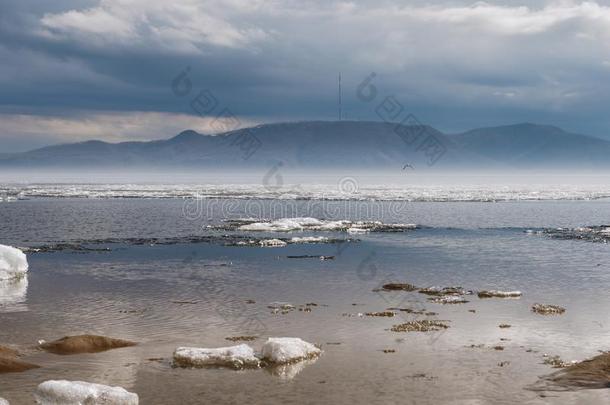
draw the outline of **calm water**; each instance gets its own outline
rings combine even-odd
[[[71,251],[29,254],[30,270],[26,284],[0,288],[0,344],[15,344],[30,354],[26,359],[43,367],[29,372],[0,375],[0,395],[15,404],[30,404],[35,386],[46,379],[74,379],[120,386],[138,393],[143,404],[253,403],[415,403],[419,404],[552,403],[609,403],[609,390],[540,393],[525,389],[553,369],[542,363],[544,352],[568,360],[582,360],[610,348],[610,247],[605,244],[553,239],[524,232],[532,228],[609,224],[610,200],[488,203],[406,203],[216,200],[209,203],[176,199],[37,199],[0,204],[0,243],[21,246],[106,238],[159,237],[232,233],[208,229],[226,218],[310,216],[334,219],[360,219],[415,223],[425,226],[413,232],[359,234],[294,232],[289,236],[320,235],[361,240],[342,244],[292,245],[280,248],[231,247],[216,243],[161,245],[110,244],[110,252],[75,253]],[[174,369],[170,366],[171,353],[179,345],[210,347],[231,345],[224,337],[247,334],[260,335],[252,345],[258,349],[267,336],[295,336],[322,345],[324,353],[318,360],[271,372],[266,370]],[[524,297],[516,300],[481,300],[471,295],[467,304],[445,306],[428,302],[421,293],[374,293],[375,288],[388,281],[405,281],[421,286],[460,285],[468,289],[519,289]],[[59,356],[26,349],[41,339],[50,340],[83,332],[136,340],[141,345],[98,354]],[[446,331],[429,333],[395,333],[388,329],[394,324],[425,317],[401,313],[393,318],[343,316],[360,312],[381,311],[394,305],[437,312],[433,318],[451,321]],[[296,305],[315,302],[314,311],[272,315],[266,304],[282,300]],[[568,312],[557,317],[543,317],[529,311],[534,302],[562,305]],[[287,255],[334,255],[336,260],[288,259]],[[499,329],[501,322],[513,325],[510,329]],[[505,346],[502,352],[491,349],[495,345]],[[395,349],[396,353],[383,353],[382,349]]]

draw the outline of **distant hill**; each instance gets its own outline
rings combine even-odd
[[[560,167],[583,166],[589,167],[604,166],[610,166],[610,142],[594,137],[569,133],[557,127],[525,123],[513,125],[476,129],[454,136],[453,140],[463,148],[477,154],[506,165],[515,166],[556,166]]]
[[[431,127],[407,127],[377,122],[345,121],[333,122],[313,121],[303,122],[268,124],[229,132],[218,135],[203,135],[191,130],[185,131],[172,138],[162,141],[110,143],[95,141],[51,146],[22,153],[0,156],[0,167],[85,167],[89,168],[110,167],[172,167],[176,168],[203,167],[222,169],[265,167],[280,162],[289,167],[384,169],[409,163],[419,167],[454,168],[561,167],[610,167],[610,142],[593,137],[568,133],[556,127],[531,124],[523,124],[477,129],[454,135],[447,135]]]

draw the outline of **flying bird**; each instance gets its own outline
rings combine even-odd
[[[410,164],[408,163],[403,166],[402,170],[406,170],[406,168],[412,168],[410,169],[415,170],[415,168]]]

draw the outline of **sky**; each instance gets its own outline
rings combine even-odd
[[[112,142],[169,138],[187,128],[210,134],[234,128],[272,122],[310,120],[333,120],[338,118],[338,77],[341,73],[343,120],[380,120],[376,102],[366,102],[361,95],[363,79],[370,77],[380,100],[389,97],[422,122],[451,133],[478,127],[527,122],[556,125],[570,131],[610,139],[610,3],[599,1],[494,1],[482,2],[450,1],[218,0],[92,0],[18,1],[0,0],[0,153],[21,151],[52,144],[98,139]]]

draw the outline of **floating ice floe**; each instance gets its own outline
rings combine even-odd
[[[268,362],[275,364],[284,364],[315,358],[321,354],[321,350],[317,347],[299,338],[282,337],[280,338],[269,338],[262,348],[261,353],[261,357]]]
[[[329,239],[328,237],[319,236],[315,237],[314,236],[311,236],[307,237],[292,237],[290,240],[291,243],[298,244],[319,243],[326,243],[330,240]]]
[[[553,228],[545,229],[542,233],[550,237],[558,239],[581,240],[606,243],[610,242],[610,225],[602,225],[598,226],[594,226],[573,228]]]
[[[251,367],[257,367],[261,364],[259,358],[255,356],[254,350],[248,344],[241,344],[235,346],[214,348],[179,347],[175,350],[173,355],[174,365],[182,367],[202,367],[211,366],[228,367],[236,369],[241,369]]]
[[[478,292],[478,297],[481,298],[494,298],[492,297],[501,298],[518,298],[522,296],[522,293],[519,291],[509,291],[489,290],[483,290]]]
[[[8,401],[2,398],[0,398],[0,405],[10,405]]]
[[[239,226],[238,230],[247,231],[271,231],[286,232],[298,230],[302,230],[306,228],[317,228],[323,225],[323,222],[314,218],[286,218],[268,222],[256,222]]]
[[[416,229],[418,225],[412,224],[385,224],[379,221],[360,221],[338,220],[324,220],[307,217],[302,217],[298,218],[284,218],[271,221],[266,221],[252,222],[249,220],[236,220],[228,221],[228,225],[219,228],[226,229],[234,229],[242,231],[277,232],[306,231],[344,231],[352,233],[375,232],[401,232]]]
[[[79,381],[53,380],[42,382],[37,388],[34,395],[37,404],[42,405],[127,405],[137,405],[139,401],[138,395],[130,392],[121,387],[115,387]]]
[[[351,234],[355,234],[368,233],[370,229],[366,229],[357,227],[351,227],[347,229],[347,232]]]
[[[264,247],[283,247],[287,245],[287,242],[283,241],[279,239],[267,239],[259,241],[259,244]]]
[[[346,239],[308,236],[308,237],[278,238],[267,239],[263,238],[248,238],[240,237],[240,240],[235,240],[224,243],[227,246],[268,247],[283,247],[292,244],[328,244],[333,243],[356,242],[359,240],[353,239]]]
[[[299,338],[269,338],[262,348],[260,354],[255,354],[254,350],[248,344],[241,344],[236,346],[213,348],[180,347],[175,350],[173,356],[173,362],[175,366],[184,367],[228,367],[238,370],[246,368],[257,368],[262,366],[267,367],[271,373],[289,379],[295,376],[304,366],[296,368],[281,368],[285,365],[291,365],[303,361],[306,365],[308,360],[316,359],[321,353],[321,349]]]
[[[23,277],[28,270],[28,264],[26,256],[21,250],[10,246],[0,245],[0,280],[8,280]]]

